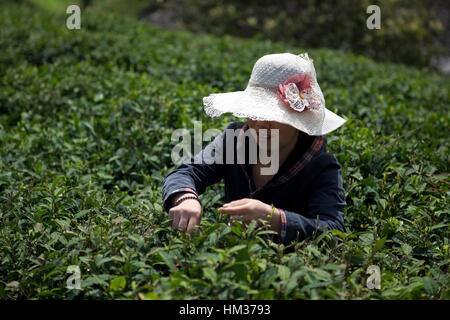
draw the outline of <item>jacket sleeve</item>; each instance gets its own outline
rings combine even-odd
[[[225,131],[219,135],[207,146],[198,154],[189,161],[181,164],[178,168],[171,172],[164,180],[162,191],[163,205],[166,212],[170,209],[171,197],[177,193],[182,192],[190,192],[196,194],[196,195],[201,194],[205,191],[206,187],[220,181],[224,176],[223,153],[223,144]]]
[[[344,208],[346,204],[341,172],[341,168],[337,161],[328,165],[313,181],[307,192],[307,212],[296,212],[280,209],[282,224],[281,239],[284,244],[288,244],[295,240],[300,241],[323,231],[335,229],[345,232],[344,217]]]

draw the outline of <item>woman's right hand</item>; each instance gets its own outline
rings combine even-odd
[[[182,201],[176,206],[172,207],[169,211],[169,217],[172,221],[172,228],[180,230],[189,233],[193,230],[195,226],[200,224],[202,209],[200,204],[198,200],[192,199],[187,199]],[[187,196],[187,194],[181,194],[174,199],[174,202],[182,198]]]

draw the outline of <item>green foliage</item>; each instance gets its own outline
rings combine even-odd
[[[251,225],[247,228],[239,224],[231,226],[215,209],[222,203],[223,183],[212,187],[202,196],[205,207],[202,223],[190,238],[172,229],[161,206],[161,186],[163,178],[173,166],[169,155],[176,142],[170,140],[173,128],[193,129],[193,120],[203,120],[204,129],[223,128],[234,118],[208,119],[202,111],[201,98],[212,92],[244,89],[255,61],[264,54],[287,51],[299,53],[305,50],[275,42],[244,40],[230,37],[194,36],[187,32],[167,32],[130,19],[97,12],[83,12],[81,31],[70,31],[65,28],[65,15],[48,14],[23,6],[9,6],[0,9],[0,248],[0,299],[55,299],[59,298],[136,299],[290,299],[294,298],[323,299],[449,299],[449,233],[448,174],[449,80],[439,75],[392,64],[376,63],[366,58],[329,50],[308,50],[315,63],[328,108],[349,119],[344,126],[328,137],[328,146],[341,163],[347,202],[346,214],[347,234],[335,231],[285,247],[272,241],[268,230]],[[68,290],[66,286],[69,265],[79,265],[81,272],[81,290]],[[366,270],[372,264],[381,268],[381,289],[368,290]]]
[[[343,49],[362,54],[372,58],[422,66],[428,66],[432,57],[443,52],[444,27],[437,17],[436,10],[431,1],[423,0],[339,0],[307,0],[297,1],[283,0],[279,1],[261,0],[242,1],[238,0],[219,1],[215,0],[186,0],[183,9],[177,11],[184,26],[192,30],[212,33],[220,35],[227,34],[246,37],[253,37],[283,41],[300,46],[316,48],[322,47]],[[370,15],[366,11],[370,5],[378,5],[380,9],[381,30],[369,30],[366,26],[366,21]],[[175,9],[180,7],[179,1],[168,1]]]
[[[389,61],[418,66],[430,66],[432,58],[445,53],[445,27],[438,16],[440,10],[448,10],[443,0],[436,1],[420,0],[303,0],[299,1],[283,0],[276,1],[266,0],[163,0],[92,0],[22,0],[54,12],[63,12],[69,4],[87,5],[94,10],[131,16],[146,19],[153,14],[163,17],[169,13],[165,19],[170,21],[170,25],[184,28],[197,32],[204,32],[220,35],[229,35],[281,41],[297,46],[312,48],[328,48],[348,50],[382,61]],[[367,8],[371,5],[377,5],[380,9],[381,29],[369,30],[366,26],[366,21],[373,12],[367,13]]]

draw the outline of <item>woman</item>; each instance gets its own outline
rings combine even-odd
[[[346,121],[325,108],[325,100],[317,82],[313,61],[307,54],[295,55],[288,53],[265,55],[255,63],[247,88],[243,91],[213,94],[203,99],[206,113],[212,118],[228,112],[238,117],[247,118],[247,122],[234,122],[220,135],[189,163],[184,163],[166,177],[163,188],[164,209],[169,212],[173,228],[189,232],[200,223],[202,209],[198,194],[204,193],[205,187],[225,179],[225,203],[218,212],[229,215],[232,219],[248,222],[260,219],[266,220],[284,244],[303,239],[323,230],[337,229],[345,232],[344,219],[345,196],[342,184],[341,168],[335,157],[326,151],[326,134],[340,127]],[[265,150],[277,163],[275,170],[263,170],[274,164],[262,161],[261,150]],[[250,133],[249,138],[239,147],[230,137],[234,131],[238,136]],[[257,143],[258,154],[255,161],[250,161],[251,145]],[[245,159],[243,164],[236,160],[243,151]],[[210,161],[212,156],[218,159],[234,161]],[[233,156],[227,159],[231,151]]]

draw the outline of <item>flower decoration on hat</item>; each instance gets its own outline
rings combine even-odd
[[[305,73],[301,73],[290,77],[281,84],[279,84],[277,92],[280,98],[286,105],[292,109],[297,112],[301,112],[307,109],[316,110],[311,105],[308,99],[308,97],[311,87],[311,79],[309,75]]]

